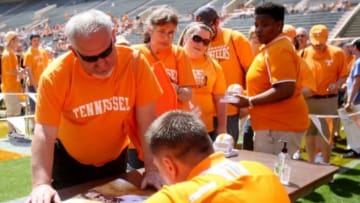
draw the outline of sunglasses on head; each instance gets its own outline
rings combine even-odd
[[[112,52],[113,48],[113,43],[111,40],[109,47],[106,49],[101,53],[97,55],[93,56],[86,56],[81,54],[77,51],[76,51],[78,54],[82,59],[83,60],[87,62],[95,62],[100,58],[105,58],[109,56]]]
[[[203,42],[202,43],[204,44],[202,45],[208,46],[210,44],[211,40],[209,39],[203,39],[201,36],[197,35],[193,35],[192,38],[193,41],[197,43]]]

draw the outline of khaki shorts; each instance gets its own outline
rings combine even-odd
[[[325,98],[317,99],[311,98],[307,99],[308,108],[309,110],[309,114],[322,115],[338,115],[337,110],[338,106],[338,102],[337,97],[334,97],[330,98]],[[319,120],[321,124],[322,132],[323,132],[325,137],[329,138],[330,133],[329,130],[328,124],[326,120],[326,118],[319,118]],[[317,127],[311,122],[310,126],[308,130],[307,135],[315,135],[319,134]],[[336,122],[333,122],[334,127],[336,130]]]
[[[254,151],[268,153],[278,155],[283,147],[283,142],[279,142],[282,140],[287,141],[287,147],[290,158],[301,146],[301,140],[304,135],[305,135],[305,131],[303,132],[281,131],[265,130],[254,131]]]
[[[15,95],[4,95],[4,100],[6,107],[6,114],[8,117],[11,116],[17,116],[21,114],[21,107],[22,109],[21,101],[19,97]]]

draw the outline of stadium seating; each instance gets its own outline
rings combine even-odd
[[[344,12],[314,12],[312,13],[308,13],[304,14],[300,13],[296,14],[287,14],[285,17],[285,23],[290,24],[296,27],[300,27],[298,26],[304,27],[309,30],[313,24],[323,24],[327,25],[329,30],[331,30],[339,19],[343,13]],[[225,27],[230,27],[239,31],[245,34],[247,34],[249,29],[254,23],[254,19],[252,18],[233,18],[228,21],[225,25]]]
[[[61,24],[65,22],[64,14],[67,13],[71,16],[75,13],[94,8],[110,13],[114,16],[119,18],[122,14],[128,14],[132,20],[142,12],[153,6],[166,5],[172,6],[182,15],[187,15],[192,14],[195,10],[201,6],[208,4],[212,5],[220,12],[224,6],[234,1],[231,0],[184,0],[180,1],[166,0],[109,0],[50,0],[24,1],[5,3],[0,3],[0,30],[5,31],[12,28],[20,28],[37,22],[37,19],[34,19],[34,13],[50,5],[57,5],[56,9],[52,9],[42,14],[42,20],[48,18],[51,27],[59,23]],[[331,31],[344,13],[343,11],[336,12],[326,11],[315,11],[311,10],[307,12],[295,13],[286,15],[285,22],[294,26],[301,26],[309,29],[314,24],[322,23],[327,25]],[[225,27],[233,28],[247,34],[249,28],[254,22],[253,17],[244,18],[240,18],[235,15],[223,22]],[[354,37],[360,35],[360,14],[358,12],[344,29],[338,37]],[[287,6],[293,7],[305,2],[304,0],[271,0],[274,2],[283,4]],[[133,44],[142,42],[142,37],[139,33],[126,32],[128,40]],[[338,0],[312,0],[308,2],[308,6],[318,6],[325,3],[327,5],[332,4]],[[180,22],[175,40],[176,43],[179,34],[188,22]],[[255,0],[251,2],[256,6],[263,2],[262,0]],[[237,0],[236,4],[240,6],[246,0]],[[353,4],[359,4],[360,0],[352,0]]]
[[[346,37],[344,38],[351,37],[360,37],[360,11],[358,11],[353,17],[350,21],[344,28],[340,33],[341,37]]]

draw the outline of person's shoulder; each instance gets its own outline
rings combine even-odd
[[[181,46],[177,46],[179,45],[172,44],[172,52],[176,54],[179,53],[184,53],[185,51],[183,47]]]
[[[227,28],[223,28],[223,32],[230,34],[232,38],[233,37],[235,39],[242,39],[247,40],[246,36],[241,32],[237,30]]]
[[[74,69],[72,68],[76,57],[74,55],[71,51],[68,51],[59,56],[50,63],[47,67],[42,74],[43,75],[45,75],[45,77],[53,77],[60,76],[64,74],[69,74],[67,73]]]
[[[130,45],[131,49],[135,50],[139,50],[138,51],[146,56],[150,55],[151,53],[146,44],[142,43],[143,44],[136,44],[131,46]]]
[[[131,45],[131,48],[139,50],[142,50],[140,51],[147,49],[147,48],[146,44],[142,43],[143,44],[137,44]]]
[[[115,45],[117,51],[121,53],[131,52],[135,49],[134,48],[129,46],[123,45]]]
[[[332,45],[328,44],[330,45],[327,45],[329,51],[335,54],[343,54],[345,57],[345,54],[342,48],[338,47],[339,46]]]
[[[285,51],[291,53],[295,54],[293,55],[297,55],[297,54],[293,46],[289,40],[286,37],[282,36],[278,36],[277,38],[273,39],[270,43],[266,45],[267,49],[272,52],[276,52],[276,53]]]
[[[3,58],[11,56],[10,55],[10,53],[8,49],[4,49],[3,53],[2,51],[2,56]]]

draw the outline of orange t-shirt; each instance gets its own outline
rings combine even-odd
[[[146,44],[139,44],[137,45],[133,45],[132,47],[139,50],[144,54],[146,59],[149,61],[150,65],[152,65],[160,61],[164,65],[166,73],[169,75],[170,81],[180,86],[191,86],[191,87],[195,85],[195,81],[193,77],[190,60],[186,55],[182,47],[173,45],[168,49],[163,50],[158,53],[153,53],[157,56],[155,58]],[[187,105],[179,101],[177,107],[182,108]]]
[[[43,71],[44,71],[48,64],[48,57],[45,50],[44,50],[40,48],[38,49],[34,49],[30,47],[25,53],[24,56],[24,66],[29,67],[31,67],[31,73],[34,79],[35,85],[37,86],[41,75]]]
[[[77,58],[71,51],[64,54],[53,61],[43,73],[40,80],[37,97],[36,120],[38,123],[58,127],[58,137],[70,155],[81,163],[100,166],[117,158],[129,142],[128,137],[128,122],[132,119],[134,108],[145,105],[155,101],[161,94],[161,90],[144,56],[140,54],[135,64],[133,57],[133,49],[126,47],[116,47],[117,59],[113,72],[109,78],[97,78],[88,75],[81,66]],[[137,63],[137,67],[132,66]]]
[[[300,63],[300,75],[299,79],[302,87],[308,88],[313,92],[317,91],[316,90],[316,82],[314,76],[313,76],[310,68],[304,59],[299,57]]]
[[[223,70],[226,81],[227,86],[234,84],[241,84],[245,89],[245,75],[253,60],[254,56],[250,43],[246,37],[241,33],[224,28],[222,28],[222,32],[218,33],[214,40],[211,43],[208,52],[209,55],[218,61],[221,66]],[[227,115],[234,115],[238,114],[238,109],[231,105],[227,105]]]
[[[249,96],[254,96],[262,93],[271,88],[274,84],[284,82],[293,82],[297,84],[293,96],[284,100],[278,102],[267,104],[254,106],[249,109],[252,122],[252,127],[256,130],[298,131],[304,131],[309,127],[308,111],[306,103],[301,92],[301,83],[299,78],[300,66],[300,61],[290,41],[282,35],[281,35],[265,46],[262,46],[254,61],[248,71],[246,79],[247,83],[247,92]]]
[[[165,186],[159,191],[144,202],[150,203],[185,202],[202,202],[251,203],[257,202],[280,203],[289,203],[290,201],[284,186],[280,182],[278,177],[269,169],[260,163],[249,161],[234,162],[226,159],[223,153],[214,153],[203,160],[191,171],[186,181],[169,186]]]
[[[18,65],[18,61],[15,52],[7,48],[5,48],[2,54],[2,58],[1,63],[2,72],[1,79],[2,79],[1,84],[1,88],[2,92],[7,93],[17,93],[22,92],[21,83],[20,85],[20,80],[16,79],[18,78],[16,74]]]
[[[213,96],[216,95],[224,95],[226,91],[226,84],[223,72],[221,66],[214,60],[208,57],[206,59],[198,60],[191,60],[191,63],[196,84],[196,88],[193,88],[193,93],[191,101],[193,105],[200,107],[201,113],[201,119],[204,123],[206,127],[208,132],[214,131],[213,119],[217,114],[217,112]]]
[[[312,93],[315,95],[325,95],[330,94],[327,89],[331,83],[335,83],[341,78],[346,77],[348,74],[345,62],[345,55],[342,49],[331,45],[327,45],[326,51],[322,52],[316,52],[312,46],[310,46],[304,49],[303,57],[309,66],[312,72],[315,79],[316,85],[316,91]],[[333,92],[332,94],[337,94],[337,92]]]

